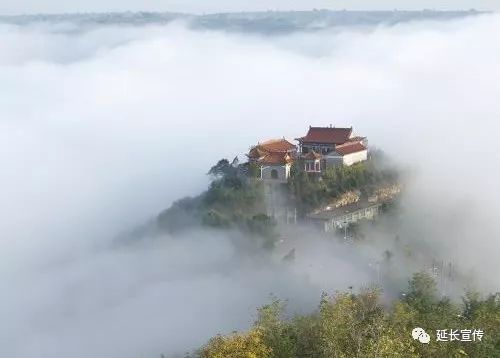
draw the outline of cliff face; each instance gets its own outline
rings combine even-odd
[[[374,190],[374,194],[369,197],[367,201],[374,202],[384,202],[389,201],[393,199],[401,193],[401,184],[393,184],[391,185],[385,186],[378,188]],[[314,212],[318,212],[328,210],[345,206],[358,202],[361,198],[362,195],[360,190],[353,190],[341,194],[339,198],[333,201],[326,206],[313,211]]]
[[[393,199],[395,197],[400,194],[402,189],[400,184],[394,184],[389,186],[380,188],[375,191],[375,195],[377,196],[378,201],[385,201]]]
[[[336,208],[351,204],[359,201],[361,195],[359,190],[355,190],[357,191],[349,191],[341,195],[340,198],[332,203],[334,205],[329,205]]]

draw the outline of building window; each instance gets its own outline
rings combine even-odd
[[[315,170],[319,172],[320,170],[320,163],[319,162],[315,162]]]
[[[272,169],[271,172],[271,178],[274,179],[278,179],[278,173],[276,169]]]

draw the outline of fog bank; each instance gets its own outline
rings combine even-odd
[[[183,237],[149,241],[125,248],[109,248],[116,235],[148,220],[178,198],[199,193],[209,183],[205,173],[218,159],[244,153],[256,141],[283,136],[292,139],[304,134],[310,125],[350,126],[402,163],[412,168],[414,176],[407,186],[407,215],[403,232],[414,233],[412,239],[433,245],[442,256],[477,274],[481,288],[496,291],[499,287],[497,254],[500,248],[497,232],[500,172],[496,165],[500,158],[493,138],[499,129],[500,45],[492,35],[500,32],[500,16],[486,15],[444,23],[418,22],[365,32],[353,31],[306,33],[272,37],[190,30],[182,25],[98,28],[76,33],[48,25],[24,26],[0,25],[0,202],[0,291],[0,317],[4,323],[0,333],[0,355],[11,357],[126,357],[170,355],[194,348],[214,334],[243,328],[250,323],[256,307],[264,303],[271,293],[291,300],[291,308],[314,307],[322,290],[345,289],[351,281],[357,286],[371,281],[363,260],[378,255],[379,246],[360,252],[358,259],[340,256],[335,246],[320,251],[313,240],[294,266],[282,265],[277,258],[248,256],[235,250],[233,235],[216,232],[193,232]],[[318,269],[309,270],[307,260],[316,261]]]

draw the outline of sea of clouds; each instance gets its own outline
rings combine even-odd
[[[195,232],[124,247],[110,246],[117,235],[149,220],[179,197],[200,193],[207,185],[207,169],[220,158],[241,155],[256,141],[283,136],[291,140],[305,133],[309,125],[350,126],[411,170],[414,176],[408,183],[406,231],[478,278],[478,286],[488,291],[499,290],[498,268],[499,158],[497,141],[500,113],[500,44],[494,37],[500,30],[499,15],[483,15],[449,22],[417,22],[365,31],[351,29],[270,36],[191,30],[179,22],[166,26],[120,27],[108,26],[82,30],[71,24],[0,25],[0,293],[0,357],[125,357],[173,355],[195,348],[217,333],[246,328],[254,318],[255,308],[267,301],[270,294],[296,301],[295,307],[314,307],[322,290],[331,291],[370,282],[362,258],[379,254],[360,254],[358,260],[342,253],[343,249],[313,240],[293,265],[284,265],[270,257],[241,254],[230,235],[211,232]]]

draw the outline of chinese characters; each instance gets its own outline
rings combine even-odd
[[[483,329],[459,329],[461,330],[455,329],[444,329],[436,331],[436,341],[455,341],[466,342],[481,341],[484,334]]]

